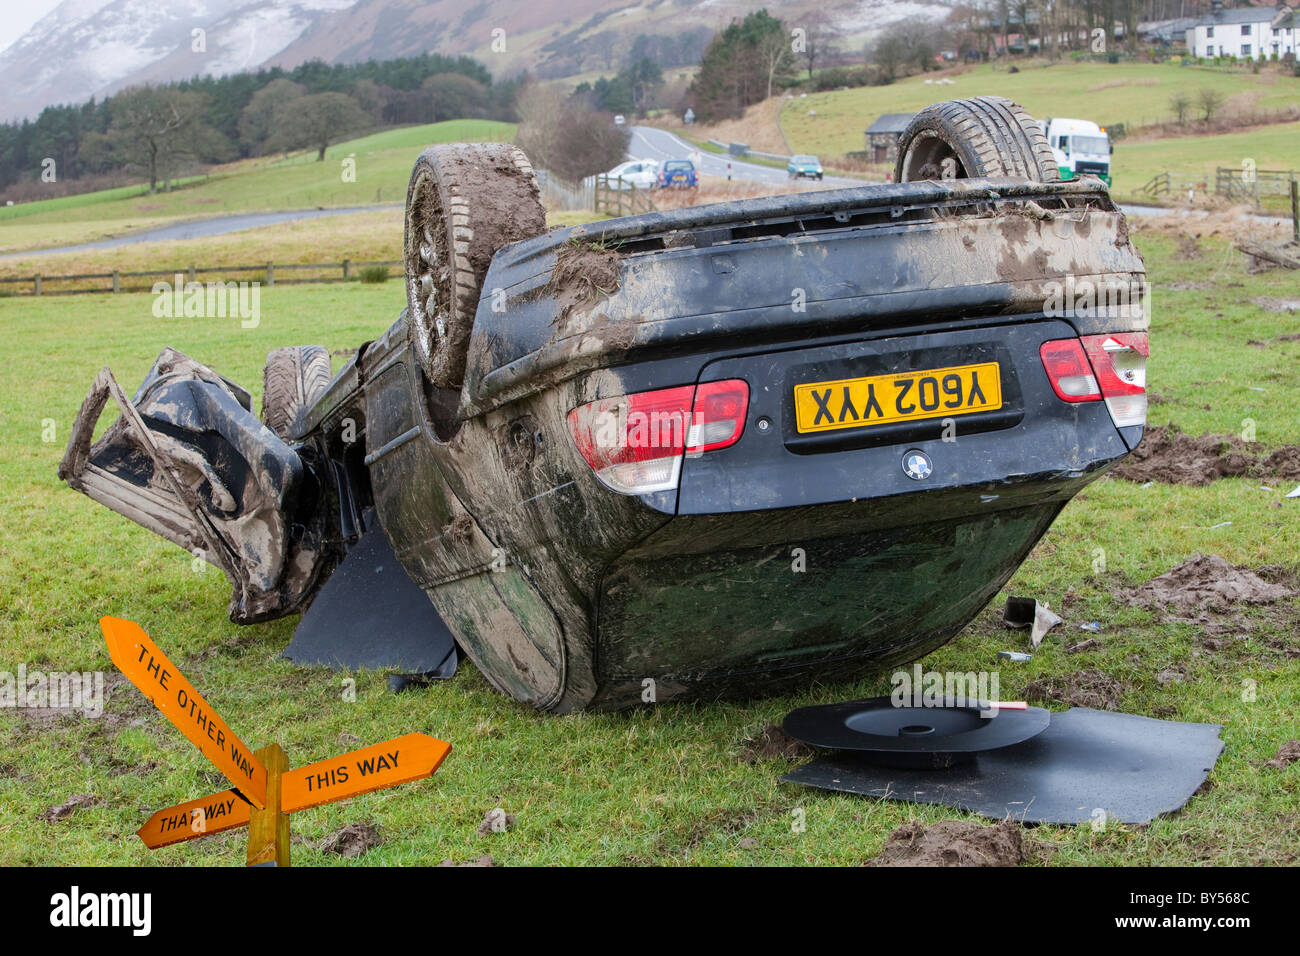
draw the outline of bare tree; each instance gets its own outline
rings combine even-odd
[[[1192,106],[1192,101],[1190,96],[1185,92],[1181,90],[1177,90],[1170,97],[1169,104],[1176,116],[1179,125],[1185,125],[1187,115]]]
[[[766,97],[771,98],[776,76],[780,73],[788,72],[794,59],[790,38],[782,31],[773,30],[764,33],[757,41],[755,49],[766,78]]]
[[[551,169],[551,158],[557,154],[557,141],[559,137],[559,123],[566,107],[565,96],[555,87],[531,83],[520,91],[516,100],[516,110],[521,119],[515,140],[535,164],[543,168]]]
[[[584,98],[565,98],[552,88],[544,88],[533,85],[524,90],[516,104],[521,118],[516,140],[534,164],[569,182],[577,182],[588,176],[604,171],[621,162],[626,156],[630,133],[626,128],[615,125],[611,113],[593,110]]]
[[[137,169],[148,176],[150,192],[156,192],[160,180],[170,181],[182,160],[196,158],[224,158],[230,151],[229,141],[202,119],[208,101],[203,94],[169,87],[142,86],[122,91],[110,103],[111,123],[106,134],[88,134],[81,150],[98,165],[117,165]]]
[[[1204,121],[1208,123],[1222,106],[1225,98],[1223,92],[1211,87],[1203,87],[1199,92],[1197,99],[1198,105],[1202,113]]]
[[[317,161],[323,161],[328,146],[350,133],[359,131],[371,125],[370,118],[354,99],[346,94],[330,92],[305,96],[291,101],[276,116],[276,128],[267,144],[282,148],[314,147],[318,152]]]
[[[796,25],[804,30],[801,55],[806,67],[809,79],[813,78],[816,62],[823,62],[832,54],[835,34],[824,14],[814,13],[805,19],[803,23]]]

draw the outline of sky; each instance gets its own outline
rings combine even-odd
[[[0,51],[4,50],[25,33],[33,25],[57,6],[60,0],[0,0]]]

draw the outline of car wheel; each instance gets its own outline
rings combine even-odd
[[[441,388],[459,388],[463,378],[469,337],[484,275],[496,251],[510,243],[542,234],[547,226],[533,167],[522,151],[506,143],[442,144],[427,148],[416,161],[410,178],[405,213],[404,253],[410,332],[417,356],[430,382]]]
[[[277,348],[269,353],[264,369],[264,387],[262,405],[262,422],[286,442],[296,437],[306,414],[325,392],[332,378],[330,355],[325,347],[317,345]]]
[[[900,138],[895,173],[895,182],[968,178],[1005,177],[1042,182],[1060,181],[1060,174],[1051,150],[1041,130],[1023,107],[1006,98],[993,95],[933,104],[915,115]]]

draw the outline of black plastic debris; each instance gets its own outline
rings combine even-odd
[[[783,729],[791,736],[812,746],[853,751],[862,759],[880,766],[916,768],[944,768],[974,759],[977,754],[1017,744],[1047,729],[1051,712],[1038,707],[993,710],[976,704],[958,706],[950,699],[942,706],[896,706],[889,696],[863,700],[799,708],[784,718]]]
[[[425,593],[412,582],[397,560],[382,530],[373,519],[366,521],[368,529],[335,570],[302,618],[283,656],[299,664],[324,665],[339,669],[400,669],[406,682],[416,677],[426,680],[451,678],[456,673],[458,658],[454,638]]]
[[[780,780],[828,790],[910,802],[943,805],[997,819],[1011,818],[1026,823],[1076,824],[1102,820],[1130,824],[1145,824],[1158,815],[1180,810],[1202,784],[1223,750],[1222,725],[1157,720],[1140,716],[1075,707],[1063,713],[1052,714],[1048,729],[1022,743],[980,754],[971,761],[942,770],[885,768],[847,750],[825,755],[783,776]]]
[[[1031,644],[1036,649],[1048,631],[1062,622],[1062,618],[1052,612],[1047,604],[1040,603],[1036,599],[1011,596],[1007,600],[1004,610],[1003,624],[1009,628],[1029,628],[1031,632]]]
[[[1003,619],[1004,625],[1010,628],[1028,628],[1034,623],[1038,602],[1032,598],[1009,596],[1006,601]]]

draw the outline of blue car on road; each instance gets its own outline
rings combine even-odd
[[[787,163],[787,173],[789,179],[806,178],[812,178],[818,180],[823,178],[823,168],[817,156],[807,155],[793,155]]]
[[[698,186],[698,178],[696,168],[690,160],[668,160],[663,163],[658,174],[658,183],[660,187],[694,188]]]

